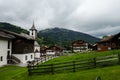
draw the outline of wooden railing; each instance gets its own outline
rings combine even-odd
[[[28,71],[29,75],[38,74],[51,74],[63,72],[74,72],[83,70],[90,69],[98,67],[102,67],[109,66],[113,65],[120,64],[120,54],[117,55],[116,53],[115,55],[111,55],[103,57],[96,57],[88,59],[84,59],[80,60],[67,62],[59,63],[45,64],[38,65],[34,65],[28,64]]]
[[[20,63],[21,61],[16,57],[12,55],[11,56],[11,61],[15,63]]]

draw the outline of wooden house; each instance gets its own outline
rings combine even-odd
[[[49,56],[59,56],[63,55],[63,50],[65,50],[61,47],[57,46],[52,46],[48,48],[44,51],[46,51],[46,55]]]
[[[46,57],[46,48],[47,50],[48,46],[43,46],[42,48],[41,46],[40,53],[41,54],[40,57],[43,58],[41,57]]]
[[[72,52],[82,52],[87,51],[92,49],[91,45],[88,43],[82,40],[78,40],[73,42],[72,43]]]
[[[97,42],[97,50],[100,51],[104,51],[111,50],[120,49],[120,33],[116,34],[111,36],[109,36],[105,38],[99,42]]]

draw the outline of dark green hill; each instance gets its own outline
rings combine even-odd
[[[79,32],[74,31],[61,28],[50,28],[52,29],[47,29],[39,31],[38,35],[39,33],[39,37],[43,38],[43,44],[50,45],[58,45],[62,46],[67,47],[71,45],[72,41],[79,40],[83,40],[92,44],[93,44],[98,41],[100,40],[100,39],[87,34]]]
[[[37,39],[41,46],[44,45],[52,46],[53,45],[57,45],[65,47],[67,47],[67,48],[71,46],[72,41],[79,40],[83,40],[87,42],[92,43],[92,44],[100,40],[100,39],[97,38],[87,34],[79,32],[74,31],[61,28],[50,28],[52,29],[48,29],[42,30],[38,32],[38,36],[39,38]],[[5,29],[13,32],[20,33],[22,32],[28,34],[29,32],[25,29],[22,28],[18,26],[12,25],[14,24],[0,22],[0,29]]]
[[[7,23],[3,22],[5,23],[1,22],[0,23],[0,29],[3,29],[8,30],[13,32],[20,33],[22,32],[28,34],[29,32],[25,29],[22,28],[18,26],[12,25],[14,24]]]

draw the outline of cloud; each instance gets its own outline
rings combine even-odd
[[[4,22],[8,22],[22,27],[28,29],[31,27],[33,21],[34,19],[37,29],[41,30],[42,29],[54,27],[60,27],[75,30],[80,32],[84,32],[95,36],[100,37],[106,35],[118,33],[120,29],[120,7],[119,5],[120,1],[118,0],[0,0],[0,21]]]

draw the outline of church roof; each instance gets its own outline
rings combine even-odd
[[[29,29],[32,30],[36,30],[34,23],[33,21],[33,24],[31,28]]]
[[[40,46],[36,40],[34,44],[34,45],[40,47]]]
[[[34,38],[26,34],[26,35],[22,33],[23,34],[20,34],[13,32],[5,30],[0,29],[2,30],[0,30],[2,33],[3,31],[5,36],[5,33],[8,37],[12,37],[16,38],[19,37],[24,38],[28,40],[34,40]]]
[[[0,31],[0,37],[10,39],[14,39],[15,37],[15,36],[8,34],[7,34],[4,32]]]

